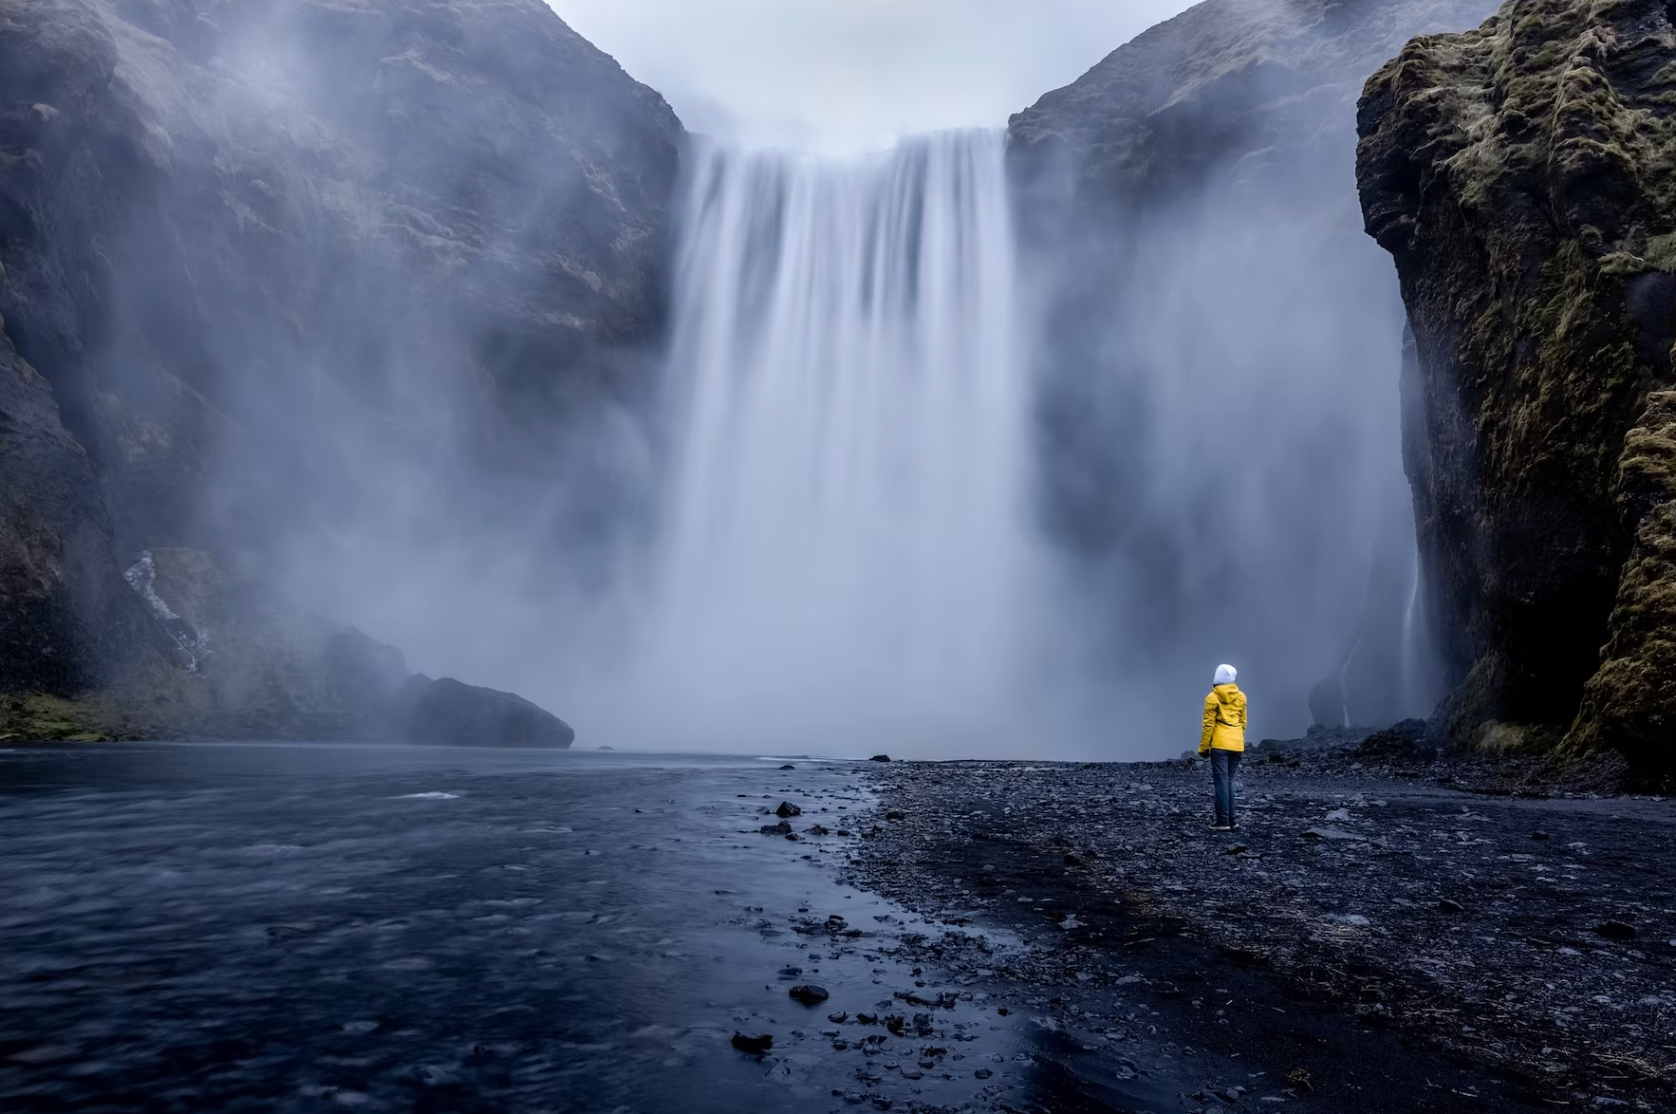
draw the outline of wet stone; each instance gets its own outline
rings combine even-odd
[[[759,1055],[767,1053],[773,1046],[773,1035],[766,1034],[755,1036],[749,1036],[736,1032],[733,1036],[731,1042],[733,1048],[745,1053]]]

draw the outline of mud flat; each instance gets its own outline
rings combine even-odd
[[[1177,1099],[1187,1105],[1336,1110],[1673,1109],[1676,1095],[1676,802],[1657,797],[1472,793],[1440,785],[1437,766],[1410,778],[1296,756],[1246,764],[1238,831],[1210,832],[1210,780],[1204,764],[889,763],[866,773],[880,804],[848,868],[849,878],[958,931],[909,941],[942,968],[974,971],[1084,1054],[1055,1091],[1087,1095],[1087,1109],[1123,1109],[1100,1101],[1102,1086],[1148,1065],[1124,1052],[1136,1044],[1173,1058],[1170,1079],[1203,1079]],[[970,945],[972,927],[1008,930],[1028,946],[1000,962]]]

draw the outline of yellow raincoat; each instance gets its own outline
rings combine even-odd
[[[1213,749],[1243,752],[1245,729],[1247,721],[1247,699],[1235,683],[1216,685],[1205,701],[1202,736],[1199,748],[1200,755],[1206,755]]]

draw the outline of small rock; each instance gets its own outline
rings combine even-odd
[[[782,802],[774,812],[775,815],[785,818],[801,815],[801,808],[788,802]]]
[[[1305,839],[1331,841],[1368,842],[1365,837],[1336,828],[1324,827],[1317,827],[1306,830],[1303,834]]]
[[[876,762],[887,763],[891,761],[890,756],[882,754],[873,756],[870,760]]]
[[[769,1051],[773,1044],[773,1036],[767,1034],[756,1036],[749,1036],[736,1032],[733,1036],[731,1042],[732,1046],[739,1051],[751,1054],[761,1055]]]
[[[791,988],[788,993],[790,997],[806,1006],[813,1006],[825,1001],[830,997],[829,993],[825,988],[811,984],[802,984]]]
[[[843,1024],[848,1020],[849,1016],[847,1011],[842,1011],[828,1015],[828,1020],[836,1024]]]
[[[1625,922],[1617,920],[1611,920],[1595,926],[1594,931],[1597,935],[1614,940],[1626,940],[1635,938],[1638,934],[1638,930],[1633,926]]]
[[[1323,818],[1328,821],[1349,822],[1351,818],[1349,811],[1343,807],[1329,811]]]
[[[1459,902],[1449,899],[1441,899],[1438,903],[1438,909],[1443,912],[1448,913],[1459,913],[1465,909]]]
[[[825,836],[829,834],[829,829],[817,823],[806,830],[806,834],[817,836]]]
[[[892,810],[886,812],[885,817],[886,821],[898,821],[905,820],[905,814],[900,811]]]
[[[981,1080],[987,1080],[993,1076],[993,1070],[986,1068],[979,1068],[974,1073],[975,1078]]]
[[[1238,844],[1227,850],[1224,854],[1233,855],[1238,855],[1248,851],[1248,846],[1243,844]]]
[[[759,829],[763,834],[776,835],[785,835],[790,834],[792,830],[790,824],[784,820],[778,823],[771,825],[764,825]]]
[[[1545,831],[1533,831],[1530,838],[1534,840],[1546,840],[1550,839],[1550,835]]]
[[[782,770],[795,770],[797,767],[793,764],[788,763],[780,766],[779,769]]]

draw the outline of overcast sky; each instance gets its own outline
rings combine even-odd
[[[882,146],[902,134],[955,127],[1004,125],[1008,116],[1048,91],[1069,83],[1111,51],[1148,27],[1189,7],[1192,0],[547,0],[573,28],[616,58],[631,75],[661,91],[692,130],[745,142],[840,150]]]

